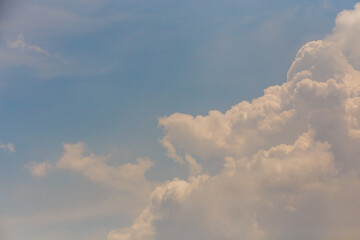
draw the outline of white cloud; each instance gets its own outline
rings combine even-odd
[[[82,175],[94,182],[100,183],[108,187],[121,191],[125,191],[142,199],[148,197],[151,192],[158,183],[148,181],[145,176],[146,171],[153,166],[153,162],[151,160],[144,158],[138,158],[135,163],[128,163],[121,165],[110,165],[105,162],[110,156],[102,156],[96,155],[88,151],[84,143],[79,142],[75,144],[63,144],[64,150],[63,154],[57,162],[53,165],[47,161],[39,163],[33,163],[28,167],[32,175],[38,177],[45,177],[49,171],[57,169],[60,170],[68,170]]]
[[[360,2],[353,10],[345,10],[337,16],[336,25],[333,32],[323,40],[306,43],[299,51],[287,75],[287,81],[280,86],[273,86],[266,89],[263,96],[255,99],[251,102],[243,101],[224,113],[217,111],[210,111],[208,115],[194,117],[187,114],[176,113],[167,117],[160,118],[159,123],[164,129],[165,135],[161,141],[169,156],[180,164],[187,164],[191,172],[189,180],[175,180],[164,183],[155,190],[151,196],[151,201],[130,227],[111,231],[108,236],[108,240],[150,240],[186,239],[211,240],[223,239],[230,240],[247,239],[251,240],[344,239],[355,240],[360,238],[359,221],[360,175],[360,74],[359,70],[360,57],[359,42],[360,30]]]
[[[91,192],[95,190],[97,196],[90,199],[81,199],[71,197],[66,199],[73,199],[75,202],[70,204],[71,208],[64,208],[62,204],[57,204],[55,208],[42,209],[34,214],[26,214],[22,216],[3,216],[3,223],[9,225],[8,229],[14,229],[11,227],[16,225],[26,226],[27,231],[34,232],[38,232],[42,237],[44,228],[57,226],[59,224],[76,224],[106,218],[121,218],[130,222],[148,202],[149,196],[159,183],[147,180],[145,174],[147,170],[153,166],[153,162],[145,158],[138,158],[135,163],[126,163],[121,165],[109,163],[110,154],[106,155],[97,155],[89,151],[83,142],[79,142],[75,144],[63,144],[63,153],[55,163],[49,161],[39,162],[33,162],[25,166],[34,178],[44,178],[51,172],[62,173],[60,172],[68,171],[74,174],[78,174],[93,182]],[[63,191],[60,191],[59,201],[63,200]],[[76,191],[86,192],[90,189],[76,189]],[[17,235],[16,230],[14,237],[24,235],[24,232]],[[84,232],[84,234],[93,236],[90,232]],[[68,236],[77,237],[69,232]],[[56,233],[53,237],[60,237]],[[49,199],[49,203],[55,200]]]
[[[45,50],[44,50],[38,46],[29,44],[25,42],[23,35],[19,35],[17,40],[13,41],[8,43],[8,47],[14,49],[18,49],[32,51],[49,56],[51,55],[50,53]]]
[[[59,54],[55,53],[51,53],[40,46],[28,43],[22,34],[19,34],[16,40],[10,41],[7,42],[7,46],[0,46],[0,63],[1,67],[5,69],[13,67],[25,67],[34,71],[39,76],[37,77],[47,78],[58,75],[62,72],[64,73],[67,65],[68,65],[68,61],[64,60]]]
[[[293,145],[279,145],[268,150],[261,150],[249,158],[236,160],[230,157],[225,160],[223,170],[215,176],[201,175],[188,181],[174,180],[164,184],[156,189],[152,195],[151,205],[146,208],[135,221],[133,226],[119,231],[113,231],[108,235],[109,240],[172,239],[266,239],[267,232],[263,230],[260,219],[269,217],[262,212],[270,212],[277,221],[283,220],[281,215],[296,212],[296,207],[315,193],[325,193],[332,187],[327,184],[332,182],[338,174],[334,166],[333,156],[328,143],[315,142],[311,131],[300,136]]]
[[[154,236],[156,234],[156,230],[154,226],[154,222],[160,219],[175,207],[181,203],[181,202],[185,201],[193,189],[197,188],[200,182],[207,178],[205,176],[203,177],[194,178],[189,182],[177,179],[165,183],[161,186],[155,189],[151,196],[151,204],[143,210],[132,226],[124,229],[111,231],[108,235],[108,239],[115,240],[141,240],[145,239],[150,240],[155,239]]]
[[[29,165],[27,166],[31,174],[35,177],[45,177],[48,173],[50,171],[54,168],[49,161],[45,161],[43,162],[33,162]]]
[[[6,149],[10,152],[8,153],[14,153],[15,151],[15,147],[13,143],[9,143],[7,144],[0,144],[0,148],[2,149]]]
[[[360,36],[359,25],[360,3],[356,3],[354,10],[344,10],[337,16],[336,21],[336,25],[333,34],[329,35],[327,40],[334,42],[342,49],[344,54],[347,56],[347,60],[351,63],[352,66],[359,70],[360,68],[360,47],[358,43],[358,40]]]
[[[65,150],[63,155],[57,163],[56,166],[60,169],[66,169],[77,172],[85,176],[95,182],[99,182],[120,190],[125,190],[127,191],[146,195],[152,190],[153,185],[145,179],[145,173],[149,168],[153,166],[153,162],[148,159],[139,158],[135,164],[129,163],[118,166],[111,166],[105,163],[108,156],[98,156],[91,153],[87,154],[85,146],[82,142],[75,144],[63,144]]]

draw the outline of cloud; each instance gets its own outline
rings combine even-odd
[[[8,42],[8,47],[9,49],[20,50],[23,55],[34,53],[40,55],[42,55],[49,58],[46,59],[58,60],[62,62],[64,64],[68,64],[68,62],[64,60],[57,54],[52,54],[38,46],[27,43],[24,38],[22,34],[19,34],[17,40]],[[37,55],[31,55],[34,57]]]
[[[7,144],[0,144],[0,148],[2,149],[6,149],[10,152],[8,153],[14,153],[15,151],[15,147],[13,143],[9,143]]]
[[[18,39],[12,41],[8,41],[6,46],[0,46],[0,65],[4,68],[4,72],[14,67],[22,67],[29,70],[34,71],[38,77],[47,78],[52,76],[56,76],[65,71],[68,62],[62,58],[59,54],[50,52],[41,47],[27,42],[21,33],[17,38]]]
[[[154,235],[156,234],[156,230],[153,224],[155,220],[156,221],[162,218],[163,215],[166,214],[167,210],[171,211],[172,208],[177,206],[178,204],[186,199],[194,188],[196,188],[201,181],[203,181],[203,177],[197,177],[199,178],[194,178],[189,182],[183,180],[175,179],[171,181],[165,183],[161,186],[155,189],[151,196],[151,204],[142,211],[140,215],[135,221],[131,227],[123,229],[116,231],[111,231],[108,235],[108,239],[134,240],[147,239],[154,239]]]
[[[323,40],[309,42],[300,48],[287,74],[287,81],[280,86],[273,86],[265,89],[264,95],[249,102],[243,101],[224,113],[217,111],[211,111],[205,116],[193,116],[186,114],[176,113],[159,119],[159,124],[164,130],[164,136],[161,141],[169,156],[180,164],[188,164],[190,172],[189,179],[168,181],[157,187],[152,194],[150,203],[142,211],[131,226],[111,231],[108,235],[108,240],[153,240],[182,239],[215,240],[220,239],[233,240],[243,239],[256,240],[345,239],[354,240],[360,238],[359,221],[360,208],[358,204],[360,197],[360,148],[360,50],[358,42],[360,34],[360,3],[355,5],[354,10],[345,10],[336,17],[336,25],[332,33]]]
[[[49,171],[57,169],[58,170],[68,170],[82,175],[92,181],[117,190],[126,192],[142,198],[148,197],[152,190],[153,190],[157,183],[148,181],[145,176],[146,171],[153,166],[154,163],[150,160],[146,158],[138,158],[135,163],[128,163],[121,165],[110,165],[105,162],[111,155],[103,156],[99,156],[88,151],[84,143],[80,142],[74,144],[63,144],[64,152],[58,161],[54,165],[47,161],[39,163],[33,163],[28,167],[32,175],[38,177],[45,177]]]
[[[130,228],[110,232],[107,238],[112,240],[169,239],[265,239],[267,232],[263,230],[260,219],[274,217],[280,221],[283,216],[291,214],[296,217],[297,208],[304,201],[308,200],[307,196],[331,191],[331,183],[338,175],[337,171],[334,166],[334,159],[328,143],[315,142],[311,131],[300,136],[293,145],[282,144],[265,151],[261,150],[249,158],[236,160],[230,157],[225,159],[223,170],[215,176],[201,175],[188,181],[176,179],[166,183],[156,189],[152,195],[150,205],[143,211]]]
[[[8,47],[14,49],[18,49],[32,51],[49,56],[51,55],[50,53],[42,49],[38,46],[34,45],[31,45],[25,42],[23,35],[19,35],[17,40],[12,42],[8,43]]]
[[[48,172],[54,169],[53,168],[53,167],[49,161],[46,161],[42,162],[38,162],[40,163],[34,162],[27,166],[29,170],[32,175],[32,176],[37,177],[43,177],[47,176]]]
[[[24,2],[14,1],[14,5],[10,14],[4,18],[0,25],[0,30],[2,34],[0,37],[0,67],[3,73],[12,75],[14,73],[11,69],[15,68],[15,73],[18,73],[19,68],[27,74],[32,77],[33,75],[37,78],[48,79],[61,76],[85,76],[101,74],[113,70],[114,61],[104,59],[100,62],[96,61],[91,49],[88,49],[90,54],[84,54],[83,47],[73,47],[74,45],[83,46],[83,40],[79,42],[67,41],[70,39],[78,38],[85,39],[106,27],[135,18],[135,16],[117,12],[110,14],[102,11],[108,9],[113,9],[111,1],[105,4],[94,1],[62,1],[55,5],[50,2],[34,0],[36,1]],[[46,42],[46,46],[42,45]]]

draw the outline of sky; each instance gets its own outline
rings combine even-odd
[[[71,0],[0,0],[0,240],[181,240],[185,239],[208,240],[304,240],[358,240],[360,236],[360,149],[360,2],[347,0],[272,0],[177,1],[171,0]]]

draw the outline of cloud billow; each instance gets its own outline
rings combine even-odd
[[[360,193],[360,48],[358,43],[360,34],[360,2],[354,9],[341,12],[336,19],[336,25],[332,33],[322,40],[306,43],[298,52],[287,74],[287,81],[280,86],[273,86],[266,89],[263,96],[249,102],[243,101],[224,113],[211,110],[207,116],[194,116],[177,113],[159,120],[165,134],[161,141],[169,156],[180,164],[188,164],[191,173],[188,180],[175,179],[165,182],[156,188],[151,195],[151,200],[131,226],[110,232],[107,240],[175,240],[179,239],[216,240],[220,239],[229,240],[247,239],[252,240],[286,240],[291,239],[332,240],[339,239],[356,240],[360,238],[360,209],[359,205]],[[218,165],[223,166],[213,171],[208,170]]]

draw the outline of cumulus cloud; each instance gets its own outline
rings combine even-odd
[[[120,191],[124,191],[142,199],[144,197],[148,197],[152,190],[153,190],[157,183],[148,181],[145,176],[146,171],[153,166],[153,162],[146,158],[138,158],[135,163],[128,163],[121,165],[110,165],[106,162],[110,155],[101,156],[90,152],[82,141],[75,144],[63,144],[64,152],[58,161],[54,165],[48,161],[37,163],[32,163],[28,166],[27,166],[31,174],[36,177],[45,177],[49,171],[56,170],[66,170],[80,174],[92,181]]]
[[[99,156],[87,151],[84,143],[80,142],[76,144],[63,144],[64,152],[62,156],[56,164],[56,168],[70,170],[81,174],[95,182],[99,182],[119,190],[123,190],[136,193],[140,193],[145,195],[149,193],[153,187],[153,183],[148,182],[145,177],[145,173],[149,168],[153,166],[153,162],[151,160],[144,158],[139,158],[136,163],[127,163],[123,165],[113,166],[107,164],[106,161],[109,156]]]
[[[360,238],[360,208],[358,204],[360,197],[360,109],[360,48],[358,43],[360,38],[360,2],[354,9],[341,12],[336,19],[336,25],[332,33],[323,40],[306,43],[298,52],[287,74],[287,81],[280,86],[273,86],[265,89],[264,95],[249,102],[243,101],[224,113],[211,110],[207,116],[194,116],[178,113],[159,119],[159,125],[163,127],[165,134],[161,141],[169,156],[180,164],[188,164],[190,171],[189,180],[176,179],[164,183],[156,188],[152,194],[150,203],[139,215],[131,226],[110,232],[107,240],[155,240],[182,239],[215,240],[219,239],[234,240],[242,239],[257,240],[265,239],[272,240],[304,239],[323,240],[342,239],[355,240]]]
[[[15,147],[13,143],[9,143],[7,144],[0,144],[0,148],[2,149],[6,149],[10,152],[8,153],[14,153],[15,151]]]

